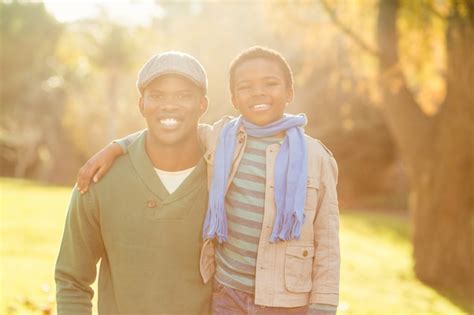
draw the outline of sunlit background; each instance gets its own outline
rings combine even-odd
[[[308,119],[307,132],[330,148],[339,163],[339,191],[341,211],[341,244],[342,250],[340,314],[461,314],[474,312],[474,214],[473,199],[474,53],[474,0],[415,0],[225,1],[23,1],[1,1],[0,6],[0,97],[1,281],[0,314],[47,314],[55,312],[53,273],[70,192],[79,168],[91,155],[112,140],[146,127],[137,107],[138,97],[135,84],[138,69],[154,54],[167,50],[181,50],[191,54],[201,61],[208,72],[210,107],[202,122],[211,123],[223,115],[237,115],[231,105],[228,87],[228,65],[241,50],[253,45],[264,45],[280,51],[292,67],[295,80],[295,101],[287,108],[290,113],[306,112]]]

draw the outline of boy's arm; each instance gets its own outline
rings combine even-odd
[[[56,294],[58,315],[67,314],[91,314],[92,310],[92,305],[91,301],[94,293],[90,285],[93,283],[96,277],[96,266],[104,251],[103,243],[100,231],[100,226],[98,216],[98,211],[91,192],[81,196],[76,188],[74,189],[69,206],[66,222],[61,245],[55,268]]]
[[[128,148],[132,142],[133,143],[145,130],[141,130],[134,133],[128,135],[120,139],[113,140],[111,144],[115,144],[119,145],[122,151],[122,154],[126,154],[128,152]]]
[[[83,195],[88,189],[88,187],[92,178],[95,183],[108,171],[113,164],[116,158],[128,152],[128,146],[136,139],[140,136],[143,130],[129,135],[123,138],[114,141],[103,148],[89,159],[80,169],[78,173],[77,184],[78,189]]]
[[[313,287],[310,296],[309,304],[324,304],[338,306],[339,292],[340,258],[339,241],[339,211],[336,187],[338,172],[337,163],[332,155],[328,155],[323,158],[320,188],[320,196],[319,207],[314,225],[315,255],[313,269]]]
[[[220,135],[222,129],[229,121],[234,118],[231,116],[224,116],[218,120],[211,125],[205,124],[199,124],[198,129],[200,140],[207,150],[215,151]]]

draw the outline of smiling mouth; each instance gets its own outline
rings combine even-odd
[[[173,130],[171,129],[176,129],[179,125],[180,123],[181,122],[174,118],[165,118],[159,120],[160,124],[166,129]]]
[[[271,108],[271,105],[267,104],[257,104],[250,107],[253,111],[263,111],[267,110]]]

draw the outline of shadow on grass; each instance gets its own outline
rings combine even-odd
[[[464,294],[458,290],[458,291],[454,290],[450,290],[443,288],[438,288],[434,286],[429,286],[431,285],[427,284],[426,285],[431,287],[437,292],[448,299],[454,304],[455,304],[468,314],[474,314],[474,297],[469,297]]]
[[[396,241],[407,244],[411,247],[411,239],[409,225],[409,217],[407,212],[401,211],[380,211],[372,210],[350,209],[345,209],[341,211],[343,215],[342,220],[347,217],[351,222],[351,229],[360,233],[368,235],[382,235],[387,236]],[[474,314],[474,299],[467,296],[465,292],[457,290],[442,288],[421,281],[427,286],[431,288],[460,308],[467,314]]]
[[[409,228],[409,220],[408,216],[405,212],[397,211],[385,211],[369,210],[371,211],[356,209],[342,210],[341,212],[346,216],[360,223],[355,225],[351,225],[351,229],[361,233],[368,232],[373,233],[376,235],[380,233],[394,237],[403,242],[411,242]]]

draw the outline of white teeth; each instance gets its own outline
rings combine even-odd
[[[177,126],[178,122],[176,119],[172,118],[165,118],[167,119],[162,119],[161,118],[160,123],[167,127],[173,127]]]
[[[268,104],[258,104],[251,107],[253,108],[253,109],[258,111],[262,110],[266,110],[270,108],[271,106]]]

